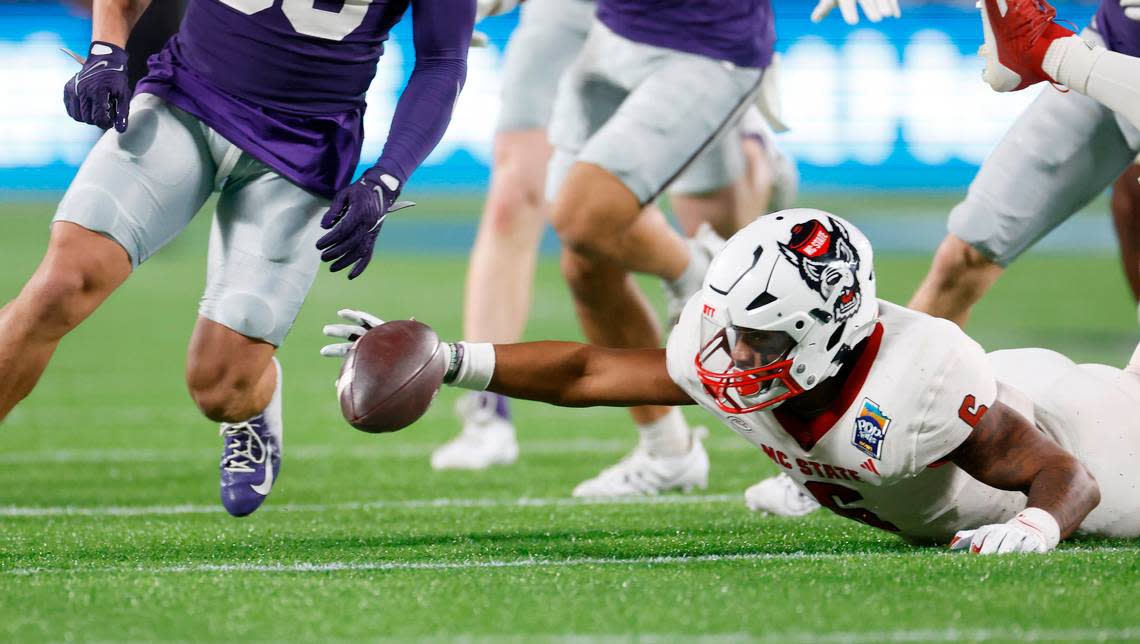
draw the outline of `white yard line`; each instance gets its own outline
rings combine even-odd
[[[1044,642],[1103,641],[1133,640],[1140,638],[1140,627],[1052,629],[1030,628],[1025,629],[1012,626],[1004,628],[981,629],[967,628],[861,631],[837,631],[815,632],[802,631],[757,633],[742,632],[701,635],[686,633],[590,634],[552,634],[452,635],[441,638],[418,638],[384,639],[379,641],[420,642],[461,641],[467,644],[501,644],[541,642],[551,644],[566,644],[625,643],[650,644],[681,641],[702,644],[724,644],[742,642],[771,643],[840,644],[869,644],[885,642],[1033,641]]]
[[[450,498],[362,501],[325,504],[303,504],[267,505],[259,510],[259,514],[269,512],[314,512],[376,510],[406,510],[440,508],[482,508],[563,507],[610,505],[677,505],[728,502],[743,504],[743,496],[739,494],[716,495],[672,495],[648,497],[588,498],[555,497],[551,498]],[[179,504],[158,506],[96,506],[90,507],[68,506],[0,506],[0,518],[71,516],[104,517],[124,517],[166,515],[223,514],[222,508],[218,505]]]
[[[757,553],[635,557],[574,557],[562,559],[531,558],[508,560],[422,561],[365,561],[297,562],[268,564],[236,563],[205,563],[174,565],[136,565],[76,567],[32,567],[7,569],[0,572],[7,575],[26,576],[67,573],[90,573],[131,572],[147,574],[213,573],[324,573],[366,571],[435,571],[528,568],[555,568],[585,566],[642,566],[685,565],[707,563],[772,561],[825,561],[842,559],[942,557],[969,556],[942,551],[933,552],[917,548],[911,551],[887,552],[878,551],[842,553]],[[1081,554],[1123,552],[1134,553],[1135,549],[1108,547],[1104,548],[1072,548],[1049,553],[1049,557],[1061,557]]]
[[[129,448],[107,449],[95,448],[0,452],[0,465],[10,465],[56,463],[115,463],[189,461],[205,458],[216,459],[220,451],[212,448]],[[290,459],[312,460],[328,458],[349,459],[426,459],[439,444],[376,444],[365,446],[347,444],[339,446],[320,445],[303,446],[286,450],[285,457]],[[586,439],[543,441],[523,441],[519,447],[524,455],[597,454],[619,454],[632,448],[634,440],[626,439]],[[705,446],[711,451],[727,451],[756,450],[750,444],[739,440],[729,440]]]

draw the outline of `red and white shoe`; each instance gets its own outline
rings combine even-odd
[[[1076,35],[1074,32],[1053,22],[1057,11],[1044,0],[979,0],[978,5],[981,11],[985,43],[978,53],[985,59],[983,78],[996,92],[1017,91],[1042,81],[1053,81],[1042,69],[1042,62],[1051,43],[1058,39]]]

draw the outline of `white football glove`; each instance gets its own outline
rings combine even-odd
[[[476,14],[475,21],[478,22],[488,17],[504,14],[509,12],[519,5],[521,0],[476,0]]]
[[[897,18],[901,16],[898,0],[820,0],[811,15],[812,22],[820,23],[837,5],[846,23],[853,26],[859,22],[858,7],[861,7],[868,20],[876,23],[887,17],[893,17]]]
[[[1140,21],[1140,0],[1120,0],[1120,4],[1124,8],[1124,12],[1127,18],[1136,21]]]
[[[369,330],[385,323],[384,321],[366,312],[348,309],[338,310],[338,316],[350,324],[331,324],[323,327],[323,333],[330,338],[349,340],[345,342],[339,342],[321,347],[320,354],[325,357],[344,358],[355,342]]]
[[[950,550],[955,551],[965,550],[974,554],[1039,553],[1048,552],[1056,547],[1060,539],[1060,529],[1055,519],[1048,512],[1030,506],[1005,523],[986,525],[974,530],[966,530],[957,532],[950,544]]]

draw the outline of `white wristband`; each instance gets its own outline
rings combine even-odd
[[[494,347],[491,343],[477,343],[459,342],[463,349],[461,361],[451,385],[458,387],[480,391],[486,390],[494,373],[496,359]]]
[[[1027,507],[1012,518],[1008,523],[1018,523],[1040,533],[1044,539],[1048,550],[1054,549],[1060,541],[1060,527],[1056,519],[1048,512],[1042,509],[1034,507]]]

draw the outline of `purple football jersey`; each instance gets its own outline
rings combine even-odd
[[[179,33],[150,62],[150,74],[139,83],[138,91],[155,94],[203,121],[246,152],[306,189],[329,197],[349,182],[358,163],[363,136],[364,95],[371,82],[390,30],[412,5],[417,66],[401,99],[381,160],[403,183],[442,136],[466,71],[465,64],[474,12],[472,0],[191,0]],[[431,77],[442,65],[447,83]],[[415,110],[403,105],[410,94]]]
[[[771,62],[775,40],[774,16],[769,0],[598,0],[598,19],[615,33],[633,41],[722,60],[744,67],[767,67]]]
[[[1124,13],[1124,9],[1117,0],[1102,0],[1094,20],[1094,28],[1102,35],[1109,50],[1136,57],[1140,57],[1140,22],[1129,19]]]

